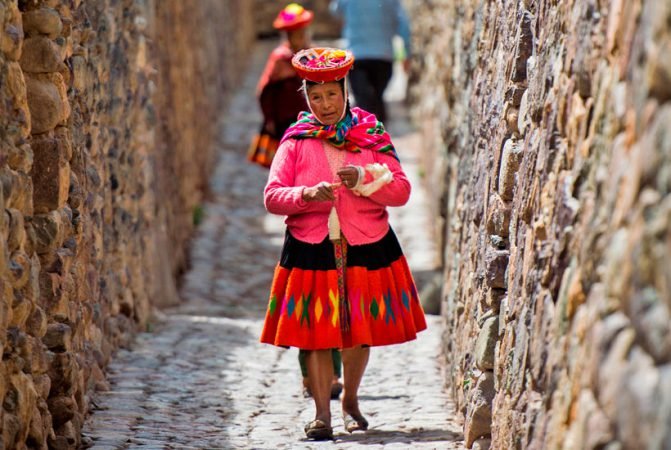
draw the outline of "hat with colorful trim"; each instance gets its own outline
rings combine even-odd
[[[302,50],[295,54],[292,60],[292,64],[301,78],[312,82],[321,83],[337,81],[345,77],[347,73],[351,68],[354,61],[354,55],[349,51],[340,49],[324,47],[316,47]]]
[[[273,27],[278,30],[291,31],[304,27],[310,24],[314,16],[313,12],[306,9],[302,6],[296,3],[291,3],[284,8],[278,15],[273,22]]]

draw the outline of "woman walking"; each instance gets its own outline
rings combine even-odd
[[[301,78],[310,111],[301,113],[300,120],[287,130],[272,165],[264,194],[266,208],[271,213],[287,216],[287,230],[280,261],[276,267],[261,342],[284,347],[296,347],[305,351],[310,384],[315,406],[315,419],[305,426],[306,437],[317,440],[332,439],[330,388],[333,375],[330,349],[342,349],[344,385],[342,400],[342,412],[346,431],[366,430],[369,424],[359,407],[358,390],[368,362],[370,347],[401,343],[414,339],[426,324],[413,279],[395,234],[389,225],[387,207],[403,206],[410,196],[410,185],[398,159],[389,135],[375,116],[359,108],[349,108],[345,77],[355,60],[350,52],[338,49],[314,48],[298,52],[291,61]]]
[[[257,86],[257,95],[263,118],[263,122],[260,131],[253,139],[248,152],[248,160],[256,163],[265,167],[269,167],[277,149],[279,142],[287,128],[297,120],[298,114],[306,109],[305,98],[300,94],[301,81],[291,63],[291,59],[295,53],[310,46],[309,26],[313,19],[313,12],[295,3],[291,3],[279,12],[273,23],[273,27],[287,36],[270,54]]]

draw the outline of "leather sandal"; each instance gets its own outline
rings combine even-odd
[[[305,425],[304,429],[307,437],[309,439],[320,441],[333,439],[333,431],[331,426],[327,425],[323,420],[316,419]]]
[[[351,434],[355,431],[364,431],[368,430],[368,422],[364,416],[360,414],[355,414],[343,413],[343,418],[344,426],[345,430]]]

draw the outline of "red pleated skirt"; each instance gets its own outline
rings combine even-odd
[[[391,229],[379,242],[357,246],[342,243],[345,247],[342,253],[327,239],[317,245],[300,241],[287,232],[280,262],[276,267],[263,329],[260,340],[264,343],[309,350],[352,347],[361,345],[377,346],[401,343],[415,339],[418,332],[426,328],[426,323],[413,278],[396,236]],[[345,264],[339,275],[345,286],[340,286],[337,259],[344,257]]]

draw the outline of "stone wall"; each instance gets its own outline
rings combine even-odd
[[[311,25],[311,29],[314,37],[320,39],[331,39],[340,37],[340,30],[341,24],[339,19],[333,17],[329,11],[329,6],[330,0],[306,0],[295,2],[314,12],[314,19]],[[275,36],[279,34],[272,26],[273,21],[279,12],[287,5],[293,2],[292,0],[254,0],[254,24],[258,34],[263,37]]]
[[[4,352],[0,368],[0,448],[76,448],[91,389],[104,388],[104,370],[114,350],[128,342],[134,329],[145,326],[151,306],[177,302],[175,278],[186,263],[184,249],[193,227],[193,212],[201,200],[213,157],[219,110],[244,66],[243,57],[253,38],[250,3],[244,0],[203,0],[189,4],[179,0],[0,0],[0,226],[0,347]]]
[[[436,210],[442,214],[445,269],[443,312],[447,325],[445,340],[450,385],[464,414],[466,446],[487,447],[506,449],[671,449],[671,2],[658,0],[554,1],[417,0],[412,3],[417,54],[414,114],[423,126],[428,174]]]

